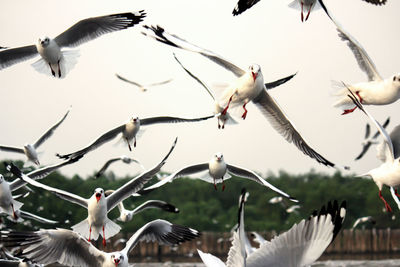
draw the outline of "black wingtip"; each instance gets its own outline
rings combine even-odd
[[[126,20],[128,23],[123,27],[121,28],[125,29],[133,26],[143,21],[147,14],[146,13],[144,10],[139,10],[141,11],[134,12],[122,13],[110,15],[110,17]]]
[[[70,154],[62,155],[58,153],[57,152],[56,156],[61,159],[69,159],[70,158]]]
[[[5,163],[6,169],[10,172],[12,173],[17,177],[21,178],[22,175],[22,171],[16,166],[11,162],[12,163]]]

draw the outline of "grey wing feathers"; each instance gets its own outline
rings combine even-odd
[[[366,127],[365,136],[364,138],[367,139],[369,137],[370,133],[370,125],[367,123]]]
[[[104,174],[104,173],[111,164],[117,161],[121,160],[121,158],[117,157],[119,158],[114,158],[107,161],[99,171],[95,174],[95,178],[99,178],[100,176]]]
[[[142,85],[133,81],[127,79],[123,77],[118,74],[115,74],[117,78],[119,78],[121,80],[134,85],[138,87],[142,87]]]
[[[169,222],[164,220],[159,219],[148,223],[142,227],[128,240],[124,249],[127,253],[136,246],[139,241],[155,242],[156,241],[161,244],[170,245],[177,244],[194,239],[201,235],[198,231],[184,226],[173,224]]]
[[[67,159],[73,157],[80,156],[78,155],[83,155],[95,149],[105,143],[112,140],[113,139],[124,130],[125,126],[125,124],[122,125],[117,127],[113,129],[102,135],[98,138],[92,143],[88,146],[78,151],[68,154],[62,155],[58,154],[56,155],[60,158]]]
[[[295,146],[306,155],[314,159],[318,162],[327,166],[334,167],[335,164],[326,159],[310,147],[305,141],[302,137],[297,131],[294,126],[286,116],[272,97],[268,94],[266,90],[263,90],[253,101],[256,105],[261,111],[264,116],[268,119],[274,129],[278,131],[289,143],[294,143]]]
[[[47,176],[51,173],[64,166],[67,165],[74,163],[81,159],[84,156],[78,156],[57,164],[41,168],[33,171],[27,174],[30,178],[35,180],[40,179],[41,179]],[[18,178],[11,183],[10,184],[10,189],[13,191],[18,189],[26,184],[27,183],[19,178]]]
[[[14,147],[10,146],[0,145],[0,150],[10,152],[20,153],[24,154],[25,153],[23,149],[18,147]]]
[[[390,117],[388,117],[382,126],[384,129],[387,127],[390,122]],[[379,131],[377,131],[372,138],[375,139],[380,135]]]
[[[266,83],[265,84],[265,88],[268,89],[272,89],[285,83],[293,78],[297,73],[296,71],[296,73],[291,75],[277,80],[272,82]]]
[[[141,22],[146,15],[142,9],[141,11],[133,13],[124,13],[102,16],[85,19],[80,21],[59,35],[55,39],[56,43],[61,47],[74,47],[78,46],[83,43],[87,42],[96,38],[104,34],[129,28]]]
[[[22,248],[22,256],[30,259],[36,262],[44,264],[49,264],[57,262],[65,265],[72,266],[101,267],[105,259],[105,253],[100,251],[78,234],[69,230],[61,229],[55,230],[43,230],[35,232],[1,232],[2,241],[9,247],[18,247]]]
[[[110,195],[106,198],[107,200],[107,210],[110,211],[122,201],[143,188],[143,187],[153,176],[159,172],[174,149],[177,141],[177,138],[176,138],[171,148],[167,154],[160,163],[156,165],[156,166],[149,170],[144,172],[137,177],[128,182],[116,190]]]
[[[189,119],[176,117],[164,116],[160,117],[156,117],[141,119],[140,122],[141,126],[152,124],[161,123],[173,123],[190,122],[194,122],[211,119],[211,118],[215,117],[215,115],[212,115],[208,116],[199,118]]]
[[[170,34],[165,31],[163,27],[157,26],[150,26],[144,25],[143,27],[148,30],[153,32],[156,36],[151,36],[144,32],[142,32],[144,35],[149,36],[164,44],[174,47],[193,52],[198,53],[231,72],[238,77],[242,76],[245,72],[244,70],[238,67],[232,63],[226,60],[212,52],[208,50],[202,48],[190,43],[183,39],[175,35]]]
[[[22,218],[27,219],[31,219],[37,221],[41,223],[48,224],[57,224],[58,222],[56,221],[47,219],[31,213],[25,211],[19,210],[19,214]]]
[[[400,125],[399,125],[395,127],[390,134],[390,137],[392,141],[394,152],[394,158],[397,159],[400,155]]]
[[[5,50],[0,52],[0,70],[11,66],[18,63],[29,59],[32,58],[38,54],[37,50],[35,45],[31,45],[27,46],[15,48]]]
[[[58,127],[65,119],[68,115],[70,111],[71,110],[68,110],[61,120],[54,125],[49,129],[47,130],[45,134],[44,134],[35,142],[34,147],[37,148],[45,141],[50,137],[52,136],[54,132]]]
[[[153,86],[156,86],[166,84],[172,81],[172,79],[167,79],[169,80],[166,80],[158,82],[157,82],[152,83],[145,85],[149,87]]]
[[[364,145],[362,150],[360,154],[354,159],[357,160],[358,160],[362,158],[369,149],[372,143],[370,142],[368,142],[368,143]]]
[[[234,16],[238,15],[242,13],[253,6],[254,5],[260,1],[261,0],[239,0],[237,4],[232,12],[232,13]]]
[[[133,214],[134,215],[146,209],[153,208],[155,208],[171,212],[176,213],[180,212],[179,211],[176,207],[166,202],[158,200],[149,200],[135,208],[132,212]]]
[[[363,1],[376,5],[385,5],[387,1],[388,0],[363,0]]]

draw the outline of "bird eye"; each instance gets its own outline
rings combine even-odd
[[[115,258],[115,256],[113,255],[111,255],[111,258]]]

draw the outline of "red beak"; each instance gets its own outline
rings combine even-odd
[[[114,259],[115,266],[117,267],[120,261],[119,259]]]
[[[257,77],[257,73],[252,72],[252,76],[254,81],[255,81]]]
[[[101,194],[100,193],[96,193],[96,194],[95,196],[97,201],[98,203],[101,197]]]

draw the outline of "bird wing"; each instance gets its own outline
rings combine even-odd
[[[303,220],[298,224],[293,225],[288,231],[276,237],[270,242],[268,241],[260,245],[260,247],[247,258],[246,267],[267,267],[272,266],[276,267],[291,266],[306,266],[317,260],[327,247],[334,239],[341,228],[344,219],[346,208],[346,203],[344,202],[339,206],[335,200],[333,206],[330,201],[326,209],[323,205],[319,214],[314,213],[309,219]]]
[[[32,219],[41,223],[48,224],[55,224],[59,223],[58,221],[50,220],[39,216],[25,211],[19,210],[19,214],[22,218],[27,219]]]
[[[399,125],[395,127],[390,134],[390,138],[392,142],[393,145],[394,157],[396,160],[400,155],[400,125]]]
[[[72,231],[64,229],[58,229],[56,230],[42,230],[34,232],[1,232],[2,241],[11,246],[22,248],[22,255],[24,258],[28,258],[36,262],[44,264],[49,264],[57,262],[65,265],[72,266],[101,267],[106,257],[105,253],[96,248],[83,237]]]
[[[145,184],[157,173],[158,173],[174,149],[177,141],[177,137],[172,146],[166,156],[162,160],[162,161],[155,166],[149,170],[144,172],[135,178],[126,183],[122,186],[116,190],[110,195],[106,197],[107,201],[107,211],[110,211],[122,201],[143,188],[144,184]]]
[[[132,212],[132,215],[138,214],[140,212],[146,209],[154,208],[163,210],[177,213],[179,210],[174,206],[166,202],[158,200],[149,200],[135,208]]]
[[[95,174],[95,178],[99,178],[107,169],[110,165],[111,164],[114,162],[121,160],[121,159],[119,156],[118,158],[114,158],[107,161],[99,171]]]
[[[363,1],[376,5],[385,5],[387,1],[388,0],[363,0]]]
[[[173,224],[164,220],[159,219],[150,222],[141,227],[127,242],[125,248],[121,251],[127,254],[136,246],[139,241],[154,242],[156,241],[161,244],[168,245],[178,244],[183,242],[188,241],[200,236],[200,233],[196,230],[184,226]]]
[[[368,150],[370,147],[372,143],[371,142],[367,142],[363,147],[361,153],[354,159],[357,160],[361,159]]]
[[[205,265],[207,267],[225,267],[226,265],[218,258],[211,254],[202,252],[201,250],[197,249],[199,255],[201,259]]]
[[[59,122],[58,122],[49,129],[47,130],[45,134],[38,139],[34,144],[35,149],[39,147],[42,143],[52,136],[54,132],[58,127],[65,119],[69,113],[70,112],[70,108]]]
[[[322,156],[310,147],[296,129],[289,119],[275,101],[268,93],[266,90],[262,90],[260,93],[253,101],[256,105],[261,111],[264,116],[268,119],[274,129],[286,139],[289,143],[293,142],[296,147],[306,155],[314,159],[318,162],[327,166],[333,167],[336,165],[329,161]]]
[[[161,82],[156,82],[145,85],[145,86],[149,87],[161,85],[171,82],[173,79],[167,79],[169,80],[159,81]]]
[[[250,8],[254,5],[260,1],[261,0],[239,0],[236,5],[232,13],[234,16],[238,15]]]
[[[18,63],[26,60],[32,58],[38,54],[37,49],[35,45],[28,45],[30,46],[19,47],[17,48],[7,49],[0,52],[0,70],[11,66]]]
[[[30,178],[35,180],[44,178],[45,177],[56,170],[66,165],[68,165],[76,162],[82,158],[84,156],[77,156],[79,157],[70,158],[70,159],[60,163],[45,167],[35,170],[27,174]],[[26,182],[22,180],[19,177],[12,182],[10,184],[10,191],[14,191],[20,188],[25,185],[26,185]]]
[[[0,259],[0,265],[3,267],[19,267],[20,265],[20,261],[16,260],[12,260]]]
[[[296,71],[296,73],[291,75],[277,80],[272,82],[266,83],[265,82],[265,87],[268,91],[268,89],[272,89],[281,85],[292,79],[297,73]]]
[[[7,170],[8,170],[14,174],[15,176],[20,178],[33,186],[41,188],[50,192],[54,194],[63,199],[79,205],[85,208],[89,207],[88,206],[88,200],[81,197],[72,193],[70,193],[66,191],[54,188],[40,183],[32,179],[28,176],[21,172],[21,170],[13,164],[12,163],[7,166]]]
[[[290,199],[292,201],[297,202],[299,201],[292,197],[288,194],[277,188],[269,183],[264,179],[252,171],[244,168],[235,166],[230,164],[227,164],[227,168],[230,173],[236,176],[245,178],[251,180],[269,188],[279,194],[285,197]]]
[[[323,0],[319,0],[322,7],[328,16],[336,26],[337,30],[342,41],[345,41],[353,53],[356,59],[361,70],[367,74],[369,81],[382,81],[383,79],[378,72],[375,65],[368,55],[366,51],[358,41],[352,36],[347,32],[344,29],[333,17],[328,10],[322,1]]]
[[[188,166],[181,169],[171,174],[167,177],[156,183],[138,192],[140,194],[151,191],[169,182],[172,182],[174,179],[187,176],[198,172],[208,170],[209,168],[209,164],[207,163],[200,163],[202,164],[197,164]]]
[[[121,80],[134,85],[138,87],[142,87],[142,85],[133,81],[127,79],[123,77],[118,74],[115,74],[117,78],[119,78]]]
[[[163,123],[172,123],[191,122],[195,122],[205,120],[216,117],[214,116],[216,115],[212,115],[204,117],[189,119],[183,118],[166,116],[154,117],[142,119],[140,121],[140,125],[143,126],[152,124]]]
[[[261,245],[262,244],[267,241],[265,239],[265,238],[256,232],[251,232],[251,234],[253,237],[253,241],[254,241]]]
[[[196,76],[192,73],[186,68],[183,65],[178,59],[174,52],[174,55],[173,53],[175,59],[178,63],[184,70],[185,72],[200,84],[208,93],[212,98],[215,102],[215,97],[211,90],[209,89],[207,85],[203,82]]]
[[[80,21],[59,35],[55,39],[56,43],[61,47],[75,47],[92,40],[104,34],[129,28],[141,22],[146,15],[143,10],[133,13],[124,13],[102,16],[85,19]]]
[[[390,122],[390,117],[388,117],[382,126],[385,130],[386,128]],[[379,131],[377,131],[373,136],[372,138],[375,139],[380,135]],[[392,141],[393,143],[393,140]]]
[[[242,77],[245,71],[227,60],[224,59],[218,55],[211,51],[202,48],[190,43],[176,35],[168,34],[162,27],[158,26],[149,26],[145,25],[144,28],[148,30],[153,32],[154,36],[149,33],[143,32],[141,33],[152,38],[158,41],[167,45],[189,51],[193,52],[198,53],[231,72],[238,77]]]
[[[348,96],[353,102],[373,123],[379,131],[383,137],[388,147],[387,151],[386,149],[388,155],[386,155],[386,161],[390,160],[392,163],[394,160],[394,150],[392,142],[390,137],[386,131],[380,124],[380,123],[375,120],[372,116],[363,106],[358,99],[347,86],[347,85],[343,84],[348,88],[349,93]]]
[[[25,154],[24,149],[18,147],[14,147],[10,146],[0,145],[0,150],[6,151],[8,152],[12,152]]]
[[[368,139],[368,138],[370,134],[370,126],[367,122],[366,128],[365,137],[363,138],[367,139]]]
[[[111,140],[124,130],[125,126],[125,124],[122,125],[117,127],[107,132],[96,139],[96,140],[86,147],[78,151],[68,154],[62,155],[58,154],[56,155],[60,158],[64,158],[65,159],[81,155],[83,155],[97,148],[103,144]]]

